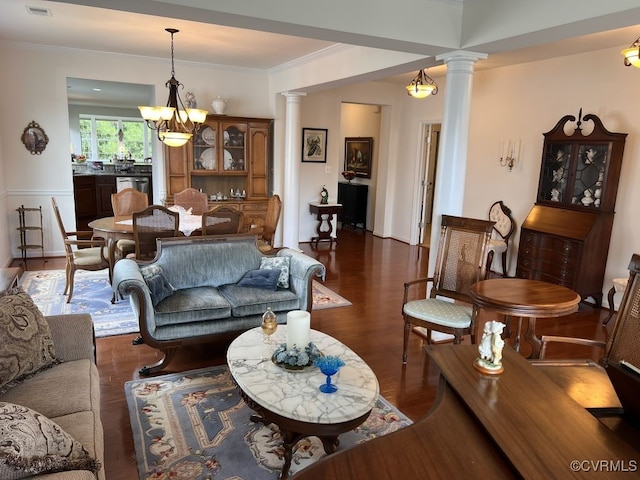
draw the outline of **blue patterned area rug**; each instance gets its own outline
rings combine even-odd
[[[243,402],[225,365],[186,372],[127,382],[125,388],[138,465],[140,480],[170,479],[210,480],[214,478],[241,480],[277,479],[284,462],[279,429],[273,424],[267,426],[251,422],[250,417],[253,411]],[[360,443],[392,432],[411,424],[411,420],[380,396],[368,420],[355,430],[339,436],[339,451]],[[325,456],[322,444],[317,437],[301,439],[294,450],[290,475]]]
[[[98,271],[76,271],[74,293],[70,303],[66,303],[67,297],[63,294],[65,282],[65,270],[26,271],[21,278],[20,285],[32,298],[44,315],[50,315],[74,313],[87,313],[91,314],[95,328],[96,337],[103,337],[138,332],[139,328],[137,318],[134,314],[128,299],[122,300],[114,304],[111,303],[112,291],[108,278],[108,269]]]

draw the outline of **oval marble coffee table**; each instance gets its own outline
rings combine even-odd
[[[309,339],[326,355],[338,356],[346,363],[332,379],[339,389],[333,394],[320,393],[319,386],[327,380],[317,367],[309,367],[302,371],[289,371],[274,364],[270,357],[277,346],[286,342],[286,325],[279,325],[276,333],[271,336],[271,344],[264,344],[262,330],[258,327],[243,333],[232,342],[227,353],[227,361],[231,375],[236,383],[244,400],[260,416],[252,416],[253,421],[276,424],[281,431],[285,453],[285,461],[280,478],[287,479],[291,461],[293,448],[300,439],[309,436],[316,436],[320,439],[327,454],[333,453],[338,447],[338,435],[354,429],[367,419],[378,398],[379,388],[377,378],[369,366],[349,348],[337,340],[319,331],[311,330]]]

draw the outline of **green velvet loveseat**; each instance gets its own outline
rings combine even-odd
[[[114,267],[112,286],[117,297],[129,297],[139,320],[141,340],[146,344],[163,352],[164,356],[157,364],[140,368],[140,375],[146,375],[161,370],[169,363],[177,348],[188,344],[209,342],[221,334],[239,333],[260,325],[264,312],[270,306],[280,323],[285,323],[287,311],[296,310],[312,310],[312,279],[317,276],[324,279],[325,268],[322,263],[296,250],[286,248],[278,251],[276,256],[265,255],[257,248],[255,235],[231,235],[158,239],[157,257],[151,262],[139,263],[131,259],[119,260]],[[271,278],[266,282],[274,287],[263,285],[264,273],[274,273],[277,283]]]

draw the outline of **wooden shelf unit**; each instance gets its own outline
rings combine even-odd
[[[18,229],[20,237],[20,244],[18,247],[21,252],[22,262],[26,270],[27,261],[28,257],[27,252],[30,250],[35,250],[39,249],[41,252],[41,259],[46,262],[44,254],[44,245],[42,207],[26,207],[23,205],[16,209],[19,217],[19,225]],[[39,215],[39,220],[28,219],[28,216],[32,216],[37,212]],[[33,234],[39,234],[39,243],[34,243]]]
[[[225,201],[209,201],[209,208],[224,205],[242,210],[244,214],[244,231],[248,231],[252,226],[264,225],[271,186],[273,119],[266,119],[209,114],[196,135],[182,147],[164,147],[166,181],[166,205],[173,205],[173,195],[189,187],[203,191],[210,196],[219,194],[226,195],[230,199]],[[231,189],[235,192],[245,192],[245,199],[230,198]]]

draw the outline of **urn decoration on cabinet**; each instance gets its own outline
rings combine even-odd
[[[627,134],[608,131],[596,115],[588,114],[583,117],[581,108],[576,122],[576,116],[570,115],[563,116],[553,129],[545,134],[539,183],[536,203],[524,222],[521,229],[517,271],[517,277],[546,281],[570,288],[578,293],[584,301],[591,297],[597,306],[601,305],[603,283],[625,142]],[[582,120],[593,123],[593,130],[588,135],[582,134]],[[575,128],[569,128],[575,121]]]

